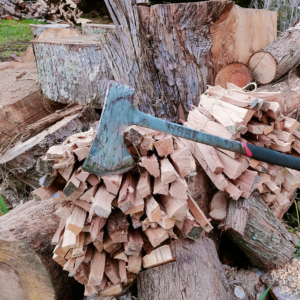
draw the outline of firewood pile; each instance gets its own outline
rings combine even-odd
[[[85,286],[85,295],[91,295],[100,292],[101,296],[117,295],[134,280],[142,268],[150,268],[175,260],[169,245],[169,239],[176,239],[178,235],[195,240],[199,239],[203,228],[208,233],[212,228],[211,224],[197,204],[189,194],[185,178],[195,171],[195,162],[189,150],[180,140],[156,131],[134,126],[128,129],[126,140],[134,156],[141,155],[140,162],[135,170],[122,175],[96,176],[82,170],[81,165],[88,153],[94,137],[94,131],[71,136],[65,144],[51,147],[45,157],[40,158],[36,168],[47,173],[41,180],[42,187],[33,192],[34,199],[43,200],[50,197],[61,199],[55,214],[62,219],[59,227],[53,238],[52,243],[55,247],[53,259]]]
[[[34,3],[30,5],[22,0],[20,5],[18,1],[8,0],[0,0],[0,6],[4,8],[7,13],[1,17],[4,18],[8,15],[11,15],[18,18],[26,18],[45,19],[53,22],[64,21],[71,25],[75,25],[82,22],[81,16],[83,12],[77,7],[79,0],[62,0],[58,1],[44,0],[38,0]]]
[[[239,199],[248,198],[255,189],[260,194],[275,216],[280,219],[293,202],[293,196],[300,183],[300,172],[247,158],[232,152],[178,138],[150,129],[132,126],[125,130],[124,139],[130,153],[137,161],[136,168],[124,174],[105,176],[96,176],[83,170],[82,165],[89,151],[96,132],[91,128],[88,132],[72,135],[61,145],[52,146],[45,155],[38,160],[37,170],[46,174],[39,180],[42,187],[34,191],[33,195],[36,200],[44,200],[50,198],[60,200],[55,213],[62,220],[52,240],[55,246],[53,258],[66,271],[78,281],[85,285],[85,295],[89,296],[97,293],[101,296],[111,296],[120,294],[136,277],[141,270],[161,265],[176,260],[169,244],[172,239],[183,238],[199,240],[200,236],[213,229],[211,221],[221,222],[220,228],[226,227],[226,216],[228,212],[229,200],[238,203]],[[279,103],[274,101],[274,93],[265,93],[259,99],[259,92],[246,92],[230,84],[228,90],[218,87],[209,87],[205,94],[201,96],[200,104],[191,111],[184,125],[199,130],[233,140],[243,141],[294,155],[300,152],[300,133],[296,130],[300,124],[295,120],[282,115]],[[195,174],[196,165],[194,158],[198,161],[218,190],[211,201],[209,216],[206,216],[189,192],[186,179]]]

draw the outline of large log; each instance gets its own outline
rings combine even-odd
[[[291,233],[289,233],[282,223],[275,217],[259,193],[255,192],[247,199],[241,198],[237,201],[230,199],[227,212],[227,217],[224,224],[226,232],[229,236],[244,252],[255,266],[271,269],[281,266],[287,262],[292,258],[295,251],[296,240]]]
[[[107,24],[101,24],[87,23],[83,23],[82,26],[82,31],[83,35],[96,35],[103,34],[116,29],[116,27],[115,25]]]
[[[141,300],[150,300],[154,299],[167,300],[174,299],[172,300],[187,299],[192,300],[207,299],[214,300],[224,299],[229,300],[233,299],[228,282],[226,278],[224,270],[219,260],[213,241],[207,238],[202,238],[197,242],[186,240],[179,240],[171,243],[172,250],[177,260],[174,262],[141,272],[138,276],[138,298]]]
[[[242,27],[244,17],[236,17],[239,13],[229,13],[232,9],[239,11],[232,2],[207,2],[153,5],[149,7],[135,5],[133,1],[106,0],[106,3],[118,32],[110,32],[100,37],[101,48],[116,80],[136,87],[135,102],[142,111],[176,122],[179,118],[179,111],[183,109],[186,114],[193,105],[198,105],[199,97],[205,90],[208,84],[213,84],[217,68],[234,61],[227,61],[226,54],[220,50],[220,46],[229,49],[232,42],[228,35],[239,41],[241,36],[245,35],[241,29],[236,30],[232,23],[236,24],[236,28]],[[270,28],[263,27],[256,31],[255,26],[247,27],[254,39],[260,41],[254,45],[265,45],[275,39],[276,33],[276,14],[265,11],[259,14],[254,10],[245,10],[249,20],[255,15],[259,15],[259,19],[272,20]],[[239,56],[245,55],[241,60],[246,63],[253,48],[249,40],[244,48],[237,47]],[[219,27],[227,33],[218,35]],[[212,56],[215,60],[216,66],[212,62]]]
[[[39,128],[35,128],[34,124],[30,127],[36,135],[24,141],[20,141],[12,148],[5,152],[5,154],[0,157],[0,164],[5,165],[6,170],[8,170],[19,179],[34,189],[40,187],[38,179],[44,175],[36,171],[36,164],[39,157],[45,155],[45,154],[51,146],[62,143],[71,135],[75,133],[88,130],[92,123],[93,123],[99,119],[98,114],[91,108],[87,107],[80,111],[82,107],[74,105],[73,109],[69,109],[67,114],[64,115],[59,113],[51,115],[41,120],[39,124]],[[37,130],[43,128],[44,124],[42,123],[46,123],[46,129],[39,133]],[[50,123],[58,116],[54,125]],[[27,132],[25,127],[24,131],[30,135],[30,130]]]
[[[92,106],[98,108],[102,108],[107,86],[109,80],[113,79],[112,74],[104,57],[100,48],[99,36],[80,36],[73,37],[46,39],[39,39],[32,42],[35,55],[39,78],[40,89],[43,96],[49,99],[63,103],[70,103],[75,102]]]
[[[72,26],[68,24],[48,24],[44,25],[38,24],[31,24],[29,25],[31,29],[34,36],[34,37],[38,37],[40,34],[46,30],[56,28],[69,28]]]
[[[275,41],[261,49],[252,55],[249,61],[249,66],[252,70],[254,79],[258,82],[262,84],[267,84],[278,79],[286,73],[298,65],[300,61],[300,52],[299,48],[300,44],[300,33],[298,29],[294,28],[288,30],[283,34]]]
[[[65,297],[72,281],[62,269],[52,258],[53,247],[51,244],[51,240],[59,225],[60,219],[54,215],[55,205],[59,202],[51,200],[47,200],[40,203],[32,200],[8,213],[0,218],[0,298],[3,300],[36,300],[40,299],[47,300],[59,300]]]

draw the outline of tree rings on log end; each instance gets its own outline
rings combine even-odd
[[[224,88],[227,88],[227,83],[232,83],[241,88],[245,86],[253,80],[252,74],[250,70],[245,64],[241,63],[232,63],[234,64],[230,64],[225,67],[219,72],[218,73],[216,77],[215,84],[216,86],[220,86]]]
[[[250,58],[249,63],[249,67],[252,71],[253,76],[256,81],[261,84],[267,84],[273,81],[275,78],[277,71],[277,63],[273,56],[270,54],[266,52],[261,51],[253,54]]]

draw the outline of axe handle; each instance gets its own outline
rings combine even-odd
[[[238,142],[223,138],[199,131],[173,123],[162,120],[143,113],[138,110],[135,110],[134,115],[134,124],[171,134],[175,136],[183,138],[215,147],[239,153],[248,157],[261,161],[280,166],[286,167],[300,171],[300,158],[295,157],[290,155],[286,155],[279,152],[251,144]]]

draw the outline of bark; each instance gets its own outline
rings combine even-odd
[[[53,247],[51,244],[51,240],[59,224],[59,218],[54,215],[55,205],[59,202],[51,200],[47,200],[40,203],[33,201],[27,202],[0,218],[0,289],[1,299],[6,300],[13,300],[18,299],[27,300],[44,299],[42,300],[64,299],[72,281],[57,263],[52,260],[52,255]]]
[[[86,107],[80,112],[62,119],[58,122],[24,142],[17,143],[13,148],[8,150],[0,159],[0,164],[5,165],[2,167],[9,171],[22,181],[34,189],[40,187],[38,179],[44,175],[36,171],[36,165],[38,158],[44,155],[51,146],[62,143],[71,135],[78,132],[86,131],[90,128],[91,124],[98,120],[99,118],[98,114],[91,108]],[[52,119],[53,115],[50,116]]]
[[[226,278],[224,270],[219,260],[213,241],[207,238],[203,238],[197,242],[186,240],[180,240],[171,243],[173,253],[176,257],[176,262],[171,263],[164,265],[142,272],[138,275],[138,299],[143,300],[154,299],[167,300],[171,299],[176,300],[183,299],[196,300],[203,299],[215,300],[224,299],[228,300],[233,299],[228,282]]]
[[[33,41],[33,45],[39,76],[40,89],[43,96],[52,100],[64,103],[78,102],[80,104],[88,105],[99,108],[102,108],[107,86],[109,80],[113,79],[112,74],[108,66],[100,49],[100,45],[98,41],[98,37],[86,36],[74,37],[46,39],[40,39]]]
[[[295,250],[296,241],[292,234],[288,232],[282,223],[275,217],[262,198],[259,193],[255,192],[247,199],[241,199],[235,204],[231,203],[236,201],[231,199],[228,207],[227,218],[225,222],[226,232],[229,236],[244,252],[255,266],[271,269],[281,266],[291,259]],[[240,219],[247,222],[244,227],[244,234],[242,234],[242,230],[237,230],[237,228],[243,228],[243,222],[240,222],[241,226],[231,225],[235,222],[232,218],[232,215],[237,215],[236,211],[241,209],[244,216]],[[248,215],[246,218],[245,213],[248,209]]]
[[[227,89],[227,83],[232,83],[241,88],[245,86],[253,80],[252,73],[250,69],[245,65],[241,63],[234,63],[229,65],[228,65],[218,72],[218,73],[215,80],[215,84],[216,86],[220,86],[226,89]]]
[[[247,64],[250,54],[260,48],[253,49],[253,44],[262,47],[273,41],[276,36],[276,14],[268,12],[259,13],[255,10],[244,10],[237,7],[231,2],[208,2],[153,5],[149,7],[134,5],[135,1],[105,0],[117,30],[117,33],[110,33],[101,36],[100,41],[104,56],[107,60],[116,80],[131,85],[136,88],[135,103],[139,109],[147,113],[176,122],[179,118],[179,111],[183,109],[186,115],[193,105],[198,105],[200,95],[206,90],[207,84],[213,84],[216,72],[219,68],[237,60]],[[256,31],[257,25],[247,27],[255,37],[255,43],[243,35],[244,24],[247,20],[254,24],[259,24],[259,20],[270,20],[271,25]],[[238,53],[227,60],[229,51]],[[233,49],[231,47],[232,39],[236,40]],[[240,41],[244,48],[237,45]]]
[[[116,26],[114,25],[98,24],[94,24],[84,23],[86,24],[82,24],[82,31],[83,35],[96,35],[103,34],[116,29]]]
[[[267,84],[278,79],[286,73],[298,65],[300,61],[300,52],[299,48],[300,44],[300,33],[298,29],[291,29],[282,34],[277,40],[261,49],[257,52],[252,55],[249,61],[249,66],[252,70],[254,79],[258,82],[262,84]]]
[[[281,105],[282,112],[285,116],[295,111],[295,114],[291,117],[295,117],[297,114],[296,110],[298,110],[300,103],[300,79],[298,74],[296,71],[292,71],[281,79],[281,80],[271,84],[258,88],[256,92],[277,92],[278,94],[274,101],[276,101]]]

